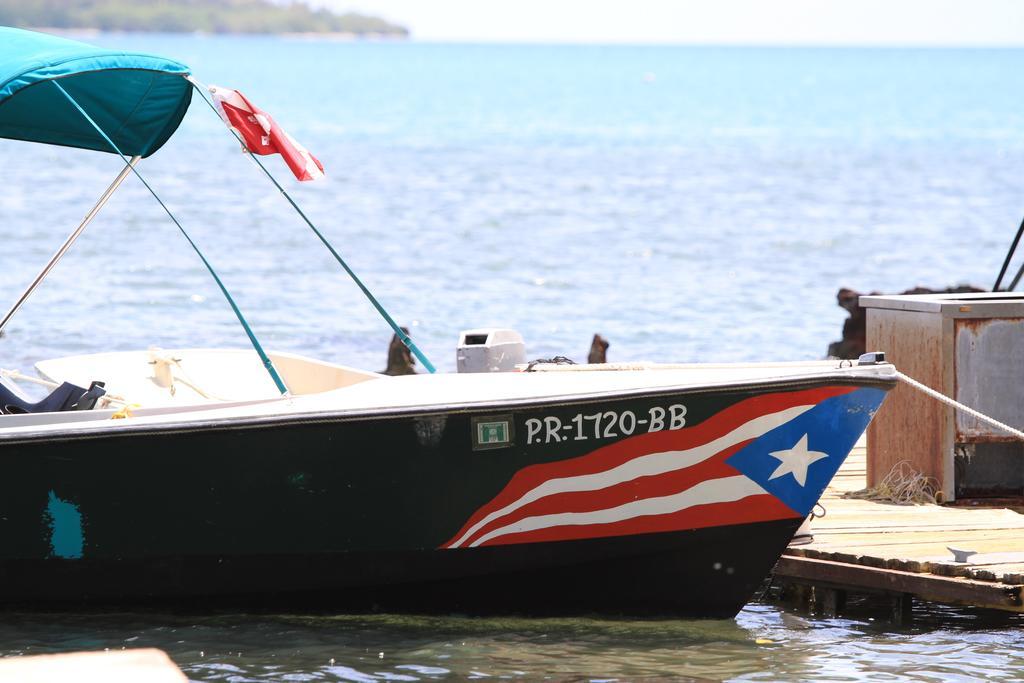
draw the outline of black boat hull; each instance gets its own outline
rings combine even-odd
[[[377,611],[383,610],[478,614],[515,613],[536,615],[607,614],[709,618],[730,618],[737,613],[761,584],[802,520],[793,519],[668,533],[456,551],[429,551],[226,557],[177,557],[115,560],[12,560],[4,563],[3,584],[19,586],[18,595],[6,595],[12,607],[101,605],[134,606],[173,606],[182,610],[240,606],[250,609],[281,609]]]
[[[877,407],[888,383],[832,381],[711,391],[658,391],[642,395],[376,415],[302,415],[247,421],[132,425],[0,440],[0,601],[8,603],[113,603],[219,599],[243,600],[250,606],[280,602],[346,609],[422,609],[475,612],[654,614],[711,617],[734,616],[759,585]],[[796,434],[810,431],[828,450],[827,466],[797,486],[793,476],[757,474],[763,454],[751,450],[762,438],[737,432],[781,414],[766,433],[796,443]],[[711,448],[721,453],[693,466],[670,464]],[[743,481],[739,492],[718,493],[718,483]]]

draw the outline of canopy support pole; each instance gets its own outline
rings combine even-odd
[[[1024,231],[1024,219],[1022,222],[1008,251],[992,290],[994,292],[999,291],[1002,280],[1015,253]],[[1021,276],[1019,272],[1013,283],[1008,290],[1012,291],[1015,287],[1017,282]]]
[[[1008,291],[1013,292],[1024,275],[1024,263],[1022,263],[1015,276],[1008,287]]]
[[[68,250],[103,207],[118,188],[132,171],[139,160],[140,156],[134,156],[127,163],[78,226],[65,241],[14,304],[0,322],[0,333],[10,320],[61,259]]]
[[[392,329],[401,342],[420,360],[426,370],[431,373],[436,373],[435,367],[411,339],[394,320],[332,245],[311,221],[292,198],[269,171],[249,149],[236,131],[229,127],[229,129],[239,142],[246,153],[264,173],[323,244],[346,272]],[[221,118],[214,104],[208,99],[205,87],[189,74],[186,78],[201,95],[208,106]]]
[[[188,242],[209,272],[229,304],[268,373],[283,396],[289,396],[289,391],[270,359],[265,352],[237,305],[212,266],[178,220],[136,168],[134,164],[124,155],[113,141],[81,106],[56,80],[49,81],[57,88],[121,158],[126,163],[126,170],[134,173],[160,205]]]

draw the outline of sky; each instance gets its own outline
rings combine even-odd
[[[310,4],[380,16],[411,28],[415,39],[433,41],[708,44],[801,45],[1024,45],[1024,0],[628,0],[375,0],[309,0]]]

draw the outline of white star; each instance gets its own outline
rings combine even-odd
[[[771,480],[791,473],[800,486],[805,486],[808,467],[813,463],[828,456],[826,452],[812,451],[808,450],[808,435],[806,434],[790,449],[768,453],[773,457],[779,460],[780,464],[768,479]]]

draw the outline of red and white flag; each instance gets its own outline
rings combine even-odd
[[[238,132],[249,152],[259,155],[281,154],[287,164],[297,179],[301,181],[315,180],[324,176],[323,165],[309,151],[288,134],[275,122],[271,116],[254,105],[239,91],[211,85],[209,90],[222,117],[228,126]]]

